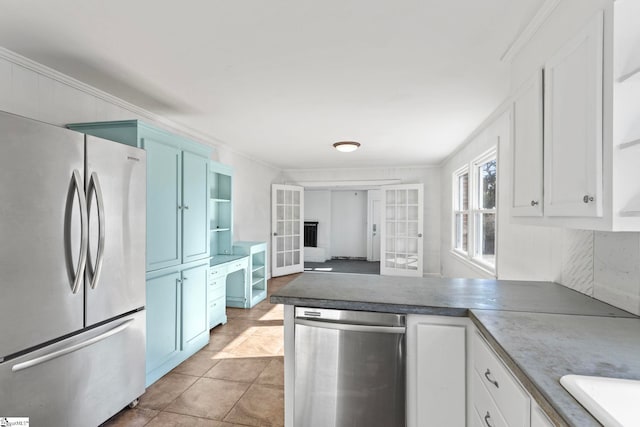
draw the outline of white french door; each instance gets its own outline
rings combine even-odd
[[[423,184],[406,184],[402,185],[385,186],[381,188],[382,192],[381,249],[381,275],[400,276],[415,276],[422,277],[423,273]]]
[[[304,188],[299,186],[272,184],[272,276],[275,277],[304,271],[304,242],[303,229],[304,207]]]

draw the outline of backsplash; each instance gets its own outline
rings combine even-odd
[[[594,235],[593,231],[563,229],[561,282],[563,285],[588,295],[593,296],[594,281]]]
[[[563,285],[638,315],[640,315],[640,233],[619,233],[564,229],[562,239],[562,268],[560,281]]]

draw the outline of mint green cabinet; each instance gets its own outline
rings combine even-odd
[[[207,344],[209,340],[207,287],[209,272],[209,261],[208,259],[155,271],[147,274],[146,290],[147,294],[147,342],[146,365],[146,385],[149,386]]]
[[[147,153],[147,253],[146,268],[147,272],[209,257],[210,251],[208,229],[209,207],[209,159],[211,155],[211,148],[137,120],[75,124],[66,126],[71,129],[145,149]]]
[[[181,204],[182,194],[181,178],[182,174],[181,150],[171,145],[148,138],[145,142],[145,149],[147,153],[147,241],[146,270],[150,271],[180,264],[182,259],[182,215],[178,208]]]
[[[146,287],[147,333],[146,382],[148,386],[207,344],[209,339],[207,284],[211,243],[210,224],[211,190],[209,184],[209,167],[212,148],[136,120],[123,121],[77,124],[67,125],[70,129],[145,149],[147,153],[147,223],[146,262],[147,280]]]
[[[208,334],[208,306],[207,293],[208,263],[184,270],[182,273],[182,343],[182,349],[188,349],[193,343],[197,343],[199,337],[203,334]]]
[[[209,257],[208,212],[208,170],[209,158],[186,151],[183,154],[182,193],[182,214],[183,218],[182,235],[183,244],[182,253],[182,262],[188,262]]]
[[[181,314],[180,299],[181,290],[180,285],[181,276],[180,271],[171,271],[161,275],[147,280],[146,288],[147,334],[146,363],[147,374],[154,371],[178,355],[181,349],[180,340],[180,331],[179,327]]]

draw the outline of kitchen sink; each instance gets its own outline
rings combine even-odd
[[[565,375],[559,380],[563,387],[605,427],[623,427],[640,426],[640,380],[635,380],[575,375]]]

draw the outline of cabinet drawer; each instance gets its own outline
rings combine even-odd
[[[209,277],[210,279],[215,277],[224,275],[227,273],[227,269],[226,264],[223,264],[219,265],[213,266],[209,268]]]
[[[517,382],[510,372],[503,364],[480,335],[477,332],[474,336],[473,349],[474,347],[474,367],[481,381],[495,401],[508,425],[514,427],[529,426],[530,404],[528,395]]]
[[[247,269],[248,267],[248,257],[244,257],[244,258],[228,263],[227,264],[227,272],[229,273],[243,269]]]
[[[511,425],[506,422],[484,385],[480,376],[477,372],[473,372],[472,375],[473,380],[472,387],[472,398],[474,405],[474,410],[475,414],[471,414],[476,418],[473,423],[474,426],[491,427],[510,427]]]
[[[209,316],[210,318],[218,316],[220,312],[224,312],[225,308],[225,299],[226,298],[222,297],[214,300],[210,300],[209,303]]]
[[[225,277],[221,276],[210,281],[208,285],[208,301],[212,301],[216,299],[221,298],[225,296]]]

